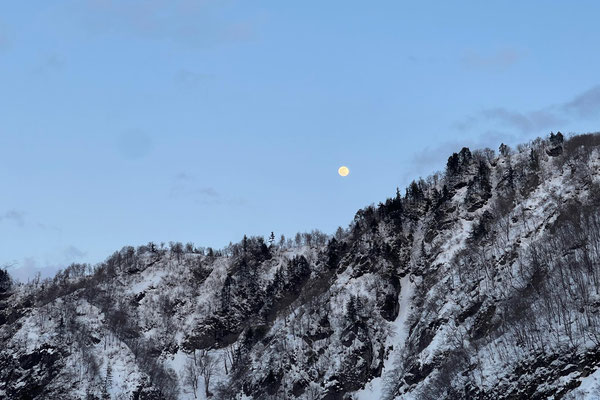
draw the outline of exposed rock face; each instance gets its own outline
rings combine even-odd
[[[563,149],[562,146],[558,146],[547,149],[546,152],[547,154],[552,157],[556,157],[562,154]]]
[[[62,368],[61,361],[65,355],[60,353],[57,349],[46,344],[29,352],[10,355],[3,353],[0,362],[2,369],[0,373],[0,380],[4,383],[2,390],[8,398],[23,399],[44,398],[52,394],[62,393],[67,396],[69,393],[64,393],[62,388],[52,387],[52,382]]]
[[[411,183],[404,193],[358,211],[352,223],[332,237],[316,232],[268,246],[262,238],[247,238],[220,251],[173,244],[169,250],[158,246],[125,247],[94,268],[75,264],[52,280],[15,286],[0,275],[0,398],[175,399],[207,398],[226,399],[402,399],[541,399],[580,395],[593,399],[597,389],[591,384],[600,366],[600,137],[592,134],[565,139],[553,134],[549,140],[537,140],[512,152],[504,145],[501,155],[464,148],[450,157],[445,173]]]

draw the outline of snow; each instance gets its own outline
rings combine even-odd
[[[355,393],[357,400],[379,400],[383,398],[385,386],[385,376],[392,368],[395,355],[400,353],[404,347],[408,334],[408,329],[406,322],[410,312],[412,295],[414,290],[414,284],[411,280],[410,276],[407,275],[401,279],[401,292],[399,298],[399,312],[397,317],[391,324],[393,334],[387,337],[385,347],[388,348],[392,344],[393,350],[389,352],[385,360],[381,376],[375,378],[368,383],[365,388]]]
[[[593,373],[584,378],[580,379],[581,383],[579,387],[572,392],[573,398],[585,400],[596,400],[600,398],[600,368]]]
[[[346,347],[340,344],[342,332],[348,327],[347,306],[350,296],[360,295],[362,303],[374,310],[379,294],[391,286],[379,275],[388,259],[376,258],[367,259],[373,266],[367,273],[356,264],[367,257],[371,238],[357,244],[356,254],[345,255],[343,272],[332,273],[333,281],[321,298],[309,299],[316,304],[298,301],[280,312],[268,334],[268,343],[257,343],[251,353],[252,383],[257,384],[274,363],[285,369],[284,386],[316,376],[323,382],[343,371],[344,356],[358,346],[357,342]],[[181,400],[196,398],[184,381],[185,367],[189,354],[182,350],[184,342],[204,320],[219,307],[220,290],[231,266],[231,257],[217,257],[208,261],[195,254],[189,254],[177,261],[172,255],[157,256],[142,272],[120,275],[114,282],[115,301],[133,303],[130,315],[143,338],[159,346],[176,345],[179,349],[174,355],[164,351],[157,360],[178,373]],[[451,335],[472,329],[474,317],[468,317],[459,324],[455,317],[478,298],[495,299],[511,291],[512,280],[495,281],[481,272],[468,288],[453,272],[457,255],[468,246],[473,225],[485,211],[496,212],[491,206],[499,194],[495,192],[487,204],[474,212],[468,212],[464,203],[468,188],[460,188],[451,200],[454,211],[448,214],[448,224],[424,249],[431,257],[426,260],[422,256],[421,243],[427,227],[427,216],[404,230],[414,235],[412,248],[403,249],[411,257],[403,271],[421,268],[420,273],[440,274],[423,295],[430,314],[415,314],[422,322],[442,321],[429,344],[420,353],[409,355],[425,363],[455,344]],[[558,207],[568,200],[586,197],[586,190],[579,188],[568,168],[555,168],[552,160],[545,159],[543,168],[545,173],[539,186],[525,198],[518,198],[518,205],[505,219],[508,229],[501,243],[482,250],[481,259],[498,268],[495,272],[504,278],[512,271],[517,275],[517,263],[497,265],[497,260],[511,252],[521,257],[532,242],[537,241],[548,223],[556,219]],[[372,400],[385,398],[388,380],[393,377],[406,350],[409,315],[421,311],[413,299],[415,288],[422,284],[421,278],[406,274],[400,281],[399,314],[393,322],[386,321],[378,314],[369,319],[374,355],[385,349],[381,376],[373,379],[353,395],[356,400]],[[101,342],[86,348],[96,359],[101,380],[110,364],[114,381],[108,391],[114,396],[132,391],[143,377],[129,348],[112,334],[100,309],[79,296],[76,320]],[[469,355],[478,366],[476,379],[481,388],[492,388],[518,362],[528,356],[526,350],[512,345],[510,357],[499,357],[499,350],[511,337],[500,336]],[[60,344],[55,316],[44,307],[34,307],[30,313],[19,321],[21,325],[9,344],[23,352],[31,352],[45,343]],[[260,284],[267,285],[279,267],[295,256],[303,255],[310,261],[322,260],[316,247],[301,246],[279,249],[270,260],[261,264],[259,271]],[[571,394],[584,399],[600,399],[600,371],[580,379],[578,371],[545,385],[551,389],[579,378],[582,385]],[[76,394],[83,398],[89,382],[81,369],[82,351],[69,342],[74,349],[65,361],[67,368],[80,376]],[[333,334],[327,338],[311,341],[302,337],[322,314],[327,314]],[[218,361],[211,383],[211,389],[228,380],[223,361],[232,348],[209,351]],[[189,265],[197,265],[197,260],[212,271],[202,283],[195,281]],[[379,227],[380,239],[393,245],[397,234],[390,225],[383,224]],[[421,387],[428,384],[426,379],[401,396],[402,400],[410,400]],[[166,296],[174,305],[166,319],[159,307]],[[307,350],[311,346],[317,355],[314,364],[308,367]],[[204,400],[203,380],[200,376],[197,398]],[[498,170],[494,170],[491,179],[492,187],[497,187],[499,181]],[[600,160],[596,151],[590,165],[599,170]],[[314,278],[324,264],[311,263]],[[516,163],[523,154],[515,154],[512,159]],[[70,299],[57,299],[51,307]],[[146,293],[142,300],[135,299],[139,293]],[[381,361],[375,356],[373,367]],[[473,345],[464,338],[466,346]],[[592,346],[586,342],[581,348]],[[499,164],[508,164],[503,158]]]
[[[154,268],[151,267],[146,270],[144,274],[141,275],[142,279],[136,283],[130,286],[129,291],[132,293],[137,294],[145,291],[150,288],[154,288],[157,287],[163,278],[167,274],[167,270]]]

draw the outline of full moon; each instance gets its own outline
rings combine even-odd
[[[341,166],[338,170],[339,175],[343,177],[347,176],[348,175],[350,171],[349,170],[346,166]]]

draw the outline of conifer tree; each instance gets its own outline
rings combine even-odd
[[[10,276],[6,269],[1,269],[0,267],[0,293],[7,292],[5,291],[11,290],[10,289],[12,285],[12,281]]]
[[[511,151],[510,147],[503,143],[502,143],[499,148],[499,152],[500,152],[502,156],[507,157],[509,156]]]
[[[273,246],[273,245],[275,241],[275,237],[274,232],[271,232],[271,233],[268,240],[269,241],[269,245],[270,247]]]
[[[108,363],[106,369],[106,373],[104,381],[102,387],[101,391],[101,395],[103,400],[109,400],[111,397],[109,393],[109,390],[112,386],[112,368],[110,364],[111,363]]]
[[[347,317],[348,321],[352,323],[356,321],[357,317],[357,313],[356,302],[355,296],[351,295],[349,300],[347,304]]]
[[[280,247],[284,247],[286,242],[286,239],[284,235],[283,234],[280,236],[279,245]]]
[[[106,372],[105,385],[107,389],[110,389],[112,386],[113,379],[112,372],[112,367],[110,363],[110,361],[107,365]]]

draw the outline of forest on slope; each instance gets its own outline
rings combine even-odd
[[[385,201],[359,210],[349,225],[330,236],[317,231],[296,235],[293,239],[249,237],[219,250],[178,243],[125,247],[97,265],[73,264],[50,279],[18,284],[0,271],[0,398],[19,399],[208,399],[488,399],[599,398],[600,360],[600,134],[575,135],[568,138],[553,133],[548,138],[535,140],[512,149],[502,144],[498,151],[463,149],[449,157],[445,171],[414,182]]]

